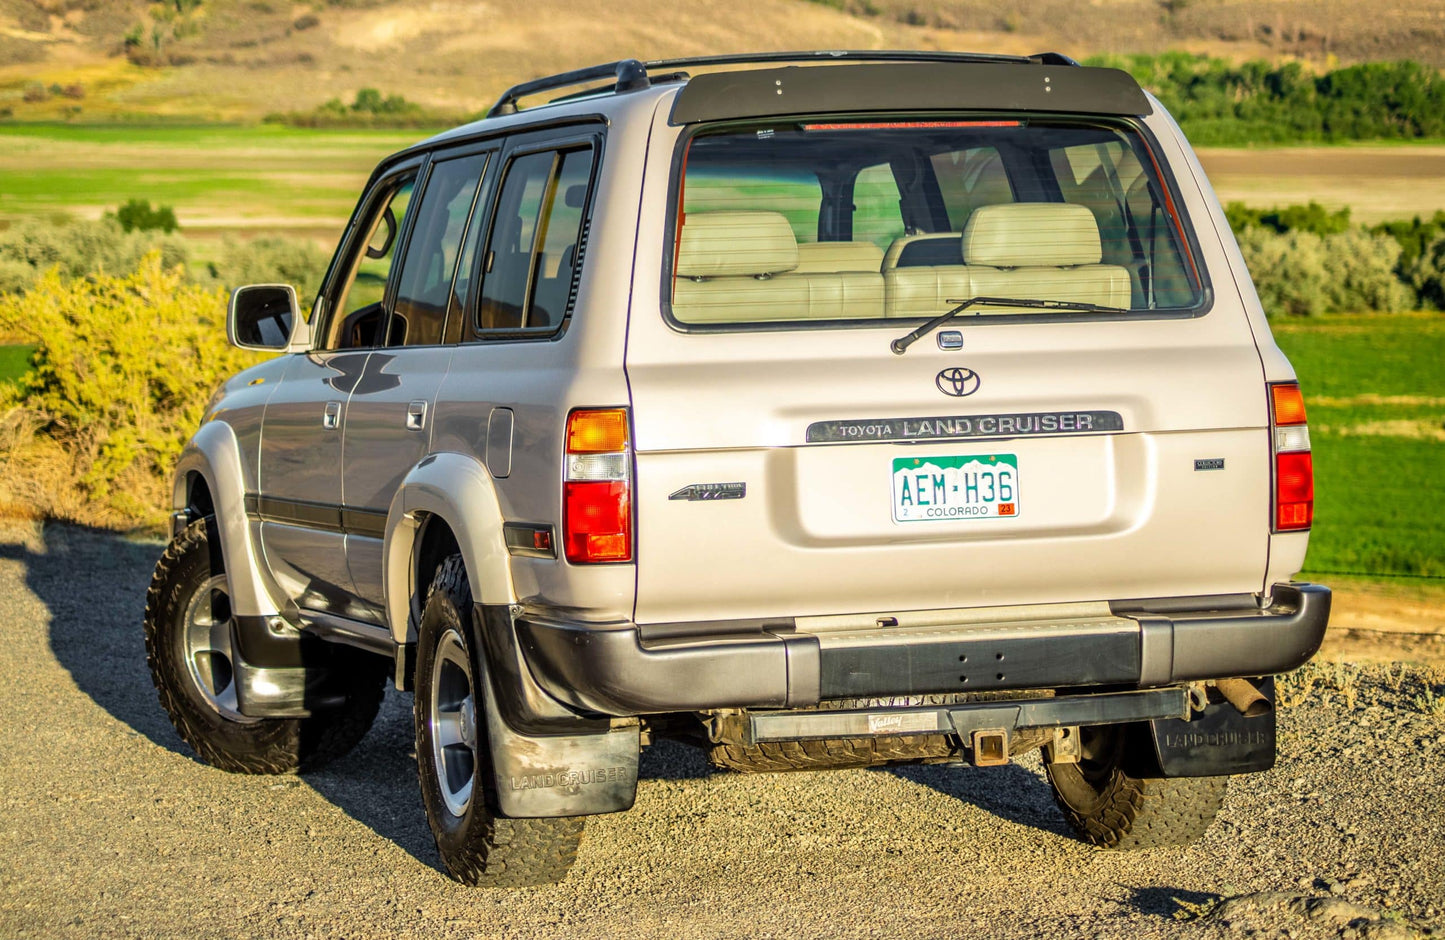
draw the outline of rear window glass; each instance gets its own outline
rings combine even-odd
[[[1196,311],[1206,300],[1197,260],[1191,254],[1185,228],[1139,134],[1126,126],[1016,120],[921,121],[812,123],[700,132],[686,144],[672,260],[671,315],[683,324],[826,323],[838,321],[929,318],[974,299],[965,315],[1143,316]]]

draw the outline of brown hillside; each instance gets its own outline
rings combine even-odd
[[[309,0],[164,0],[0,0],[0,106],[19,118],[161,115],[252,120],[272,110],[306,110],[332,97],[349,98],[364,86],[448,110],[480,110],[511,82],[598,61],[766,49],[837,48],[937,48],[1026,53],[1050,48],[1081,56],[1100,51],[1153,51],[1178,46],[1238,57],[1303,55],[1323,65],[1353,59],[1411,57],[1445,66],[1445,0],[1378,5],[1342,0],[858,0],[681,0],[671,3],[625,0],[588,4],[558,0]]]

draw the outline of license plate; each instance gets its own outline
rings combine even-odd
[[[983,518],[1016,517],[1019,513],[1019,479],[1017,458],[1013,453],[947,457],[908,457],[893,459],[892,488],[893,519],[898,522],[937,521]]]

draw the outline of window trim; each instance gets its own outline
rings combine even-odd
[[[1047,313],[995,314],[967,319],[968,326],[1187,319],[1204,317],[1214,309],[1215,292],[1195,226],[1190,218],[1170,165],[1158,157],[1159,141],[1141,119],[1069,113],[1018,112],[1004,111],[888,112],[889,120],[924,120],[993,119],[1020,120],[1030,124],[1053,123],[1110,127],[1138,134],[1162,188],[1166,203],[1175,210],[1176,237],[1182,234],[1188,262],[1199,281],[1200,301],[1192,307],[1109,313]],[[852,329],[893,329],[908,324],[919,324],[929,318],[917,317],[781,320],[734,323],[691,323],[677,319],[672,308],[675,258],[680,239],[678,221],[686,162],[692,141],[702,133],[759,129],[761,125],[815,122],[819,120],[879,120],[878,113],[848,113],[822,115],[818,113],[742,119],[690,125],[678,137],[671,162],[659,293],[661,314],[668,327],[678,333],[762,333]]]
[[[560,155],[574,150],[591,149],[592,155],[579,230],[579,255],[573,276],[580,281],[588,247],[580,233],[586,229],[590,238],[590,226],[604,155],[605,135],[600,128],[588,127],[580,133],[574,124],[561,129],[570,132],[546,137],[527,135],[520,139],[509,139],[495,160],[496,173],[487,201],[483,233],[474,262],[473,277],[464,306],[465,324],[461,344],[474,344],[516,341],[548,341],[559,339],[570,326],[577,303],[570,300],[558,323],[549,327],[509,329],[484,329],[480,323],[480,300],[485,278],[482,268],[495,231],[496,216],[508,173],[516,160],[535,154],[551,152]],[[534,292],[534,275],[529,271],[526,298],[529,305]],[[534,255],[538,233],[534,231]],[[554,160],[553,174],[558,171]]]

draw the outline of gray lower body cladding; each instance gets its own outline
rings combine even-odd
[[[1328,620],[1331,592],[1320,584],[1275,584],[1268,608],[1126,613],[1137,629],[1072,634],[1053,625],[972,640],[954,633],[935,642],[903,642],[884,634],[876,645],[822,648],[816,637],[762,624],[648,642],[634,625],[599,627],[524,616],[517,621],[518,637],[533,674],[547,693],[574,707],[612,715],[632,715],[717,708],[790,708],[835,698],[1034,688],[1143,687],[1200,679],[1270,675],[1297,668],[1319,648]]]

